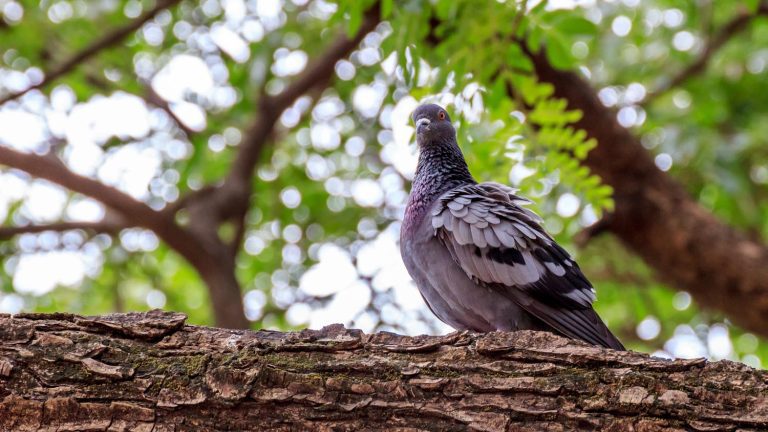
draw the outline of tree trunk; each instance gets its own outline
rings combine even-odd
[[[0,315],[0,431],[88,431],[301,430],[481,430],[485,431],[596,430],[764,430],[768,425],[768,374],[730,361],[707,363],[703,359],[667,361],[632,352],[619,352],[585,345],[543,332],[454,333],[444,336],[403,337],[388,332],[369,335],[337,325],[294,333],[230,330],[185,325],[182,314],[155,311],[87,318],[68,314]]]

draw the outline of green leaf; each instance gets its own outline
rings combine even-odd
[[[573,68],[576,64],[576,60],[572,55],[567,41],[557,33],[551,33],[547,39],[546,48],[546,56],[555,68],[566,70]]]
[[[533,64],[529,57],[525,54],[519,44],[515,43],[511,43],[507,48],[507,57],[506,59],[509,66],[520,71],[529,72],[533,72]]]
[[[392,12],[394,4],[394,0],[382,0],[381,3],[381,15],[382,19],[386,19],[389,18]]]
[[[592,22],[585,18],[578,16],[569,15],[558,22],[558,30],[571,35],[588,36],[594,36],[597,34],[598,30],[597,26]]]
[[[544,16],[543,20],[552,26],[552,31],[569,36],[593,36],[597,34],[597,26],[587,19],[581,16],[577,15],[572,11],[559,10],[550,13]]]
[[[531,29],[526,41],[527,47],[532,53],[537,54],[540,52],[541,48],[542,40],[544,36],[544,30],[539,26],[535,26]]]
[[[347,27],[347,36],[352,39],[357,33],[362,25],[363,13],[363,1],[351,1],[350,5],[348,10],[349,16]]]

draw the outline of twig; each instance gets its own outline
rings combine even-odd
[[[60,232],[75,230],[81,230],[90,231],[98,233],[104,233],[113,234],[117,232],[121,229],[127,227],[127,225],[123,225],[113,222],[102,220],[94,222],[75,221],[69,222],[62,222],[40,225],[30,225],[10,227],[0,227],[0,240],[7,240],[17,235],[29,233],[40,233],[49,231]]]
[[[34,89],[42,88],[51,82],[68,73],[76,67],[101,51],[117,44],[156,16],[161,11],[181,1],[179,0],[159,0],[156,6],[129,23],[105,35],[100,39],[97,40],[56,67],[46,73],[42,81],[23,90],[8,95],[0,99],[0,105],[19,97]]]
[[[176,126],[184,132],[187,138],[191,138],[196,132],[187,126],[172,110],[170,104],[157,93],[151,85],[151,83],[147,83],[145,90],[144,98],[147,103],[154,105],[166,112],[171,119],[175,122]]]
[[[523,0],[519,5],[518,9],[516,11],[514,19],[512,23],[510,34],[514,37],[517,37],[517,33],[522,20],[527,12],[527,6],[528,0]]]
[[[611,215],[608,214],[591,225],[584,228],[574,236],[574,242],[577,247],[581,249],[586,247],[591,240],[600,235],[610,231]]]
[[[768,15],[768,2],[761,2],[757,10],[753,13],[745,11],[740,12],[730,21],[718,30],[708,41],[696,60],[678,73],[669,80],[663,83],[656,89],[648,93],[641,105],[648,105],[654,100],[671,89],[676,87],[691,78],[703,72],[706,68],[711,58],[715,53],[719,49],[732,38],[747,29],[750,22],[755,18],[762,15]]]

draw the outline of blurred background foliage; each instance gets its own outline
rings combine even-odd
[[[756,12],[757,2],[656,0],[488,2],[439,0],[372,1],[268,0],[186,0],[163,9],[118,44],[104,49],[55,81],[0,106],[0,144],[40,154],[53,151],[72,170],[113,185],[157,209],[226,176],[239,143],[257,109],[260,93],[277,94],[341,33],[355,34],[368,7],[380,7],[383,20],[350,57],[336,62],[334,80],[322,91],[302,96],[280,116],[278,130],[253,179],[254,195],[236,268],[252,328],[293,329],[339,322],[369,331],[388,330],[412,334],[450,331],[429,313],[401,264],[396,240],[417,156],[408,115],[420,101],[443,103],[456,121],[462,146],[476,178],[510,183],[533,200],[549,231],[576,256],[598,291],[597,309],[628,347],[664,356],[728,358],[759,366],[768,362],[768,343],[733,326],[717,312],[700,310],[687,293],[673,291],[615,239],[604,235],[577,249],[576,235],[612,208],[611,189],[577,162],[596,144],[570,125],[582,115],[552,96],[552,87],[538,82],[526,53],[546,45],[548,60],[557,67],[576,69],[593,84],[603,104],[615,109],[619,123],[639,135],[659,168],[680,180],[698,201],[722,220],[760,239],[768,232],[768,146],[768,99],[759,95],[768,84],[768,19],[745,22],[691,79],[673,83],[673,76],[698,60],[713,34],[736,15]],[[92,314],[160,307],[187,312],[193,324],[214,324],[206,288],[192,267],[148,230],[129,228],[112,235],[80,230],[21,234],[0,241],[0,312],[57,311]],[[0,96],[24,90],[113,28],[125,25],[158,5],[144,0],[0,0]],[[110,215],[98,202],[5,167],[0,172],[0,215],[4,226],[107,219]]]

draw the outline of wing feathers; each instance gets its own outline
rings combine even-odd
[[[459,187],[443,194],[432,214],[432,225],[438,237],[457,263],[472,280],[497,291],[514,301],[532,315],[564,335],[615,349],[623,349],[620,343],[610,332],[591,307],[595,297],[593,288],[566,251],[556,243],[540,226],[541,219],[533,212],[521,206],[531,202],[514,195],[514,190],[495,183],[482,183]]]
[[[483,229],[477,225],[473,225],[471,228],[472,237],[473,243],[477,246],[481,248],[485,248],[487,246],[487,242],[483,233]]]
[[[501,243],[496,235],[492,229],[483,229],[483,234],[486,240],[487,244],[493,248],[497,248],[501,246]]]

